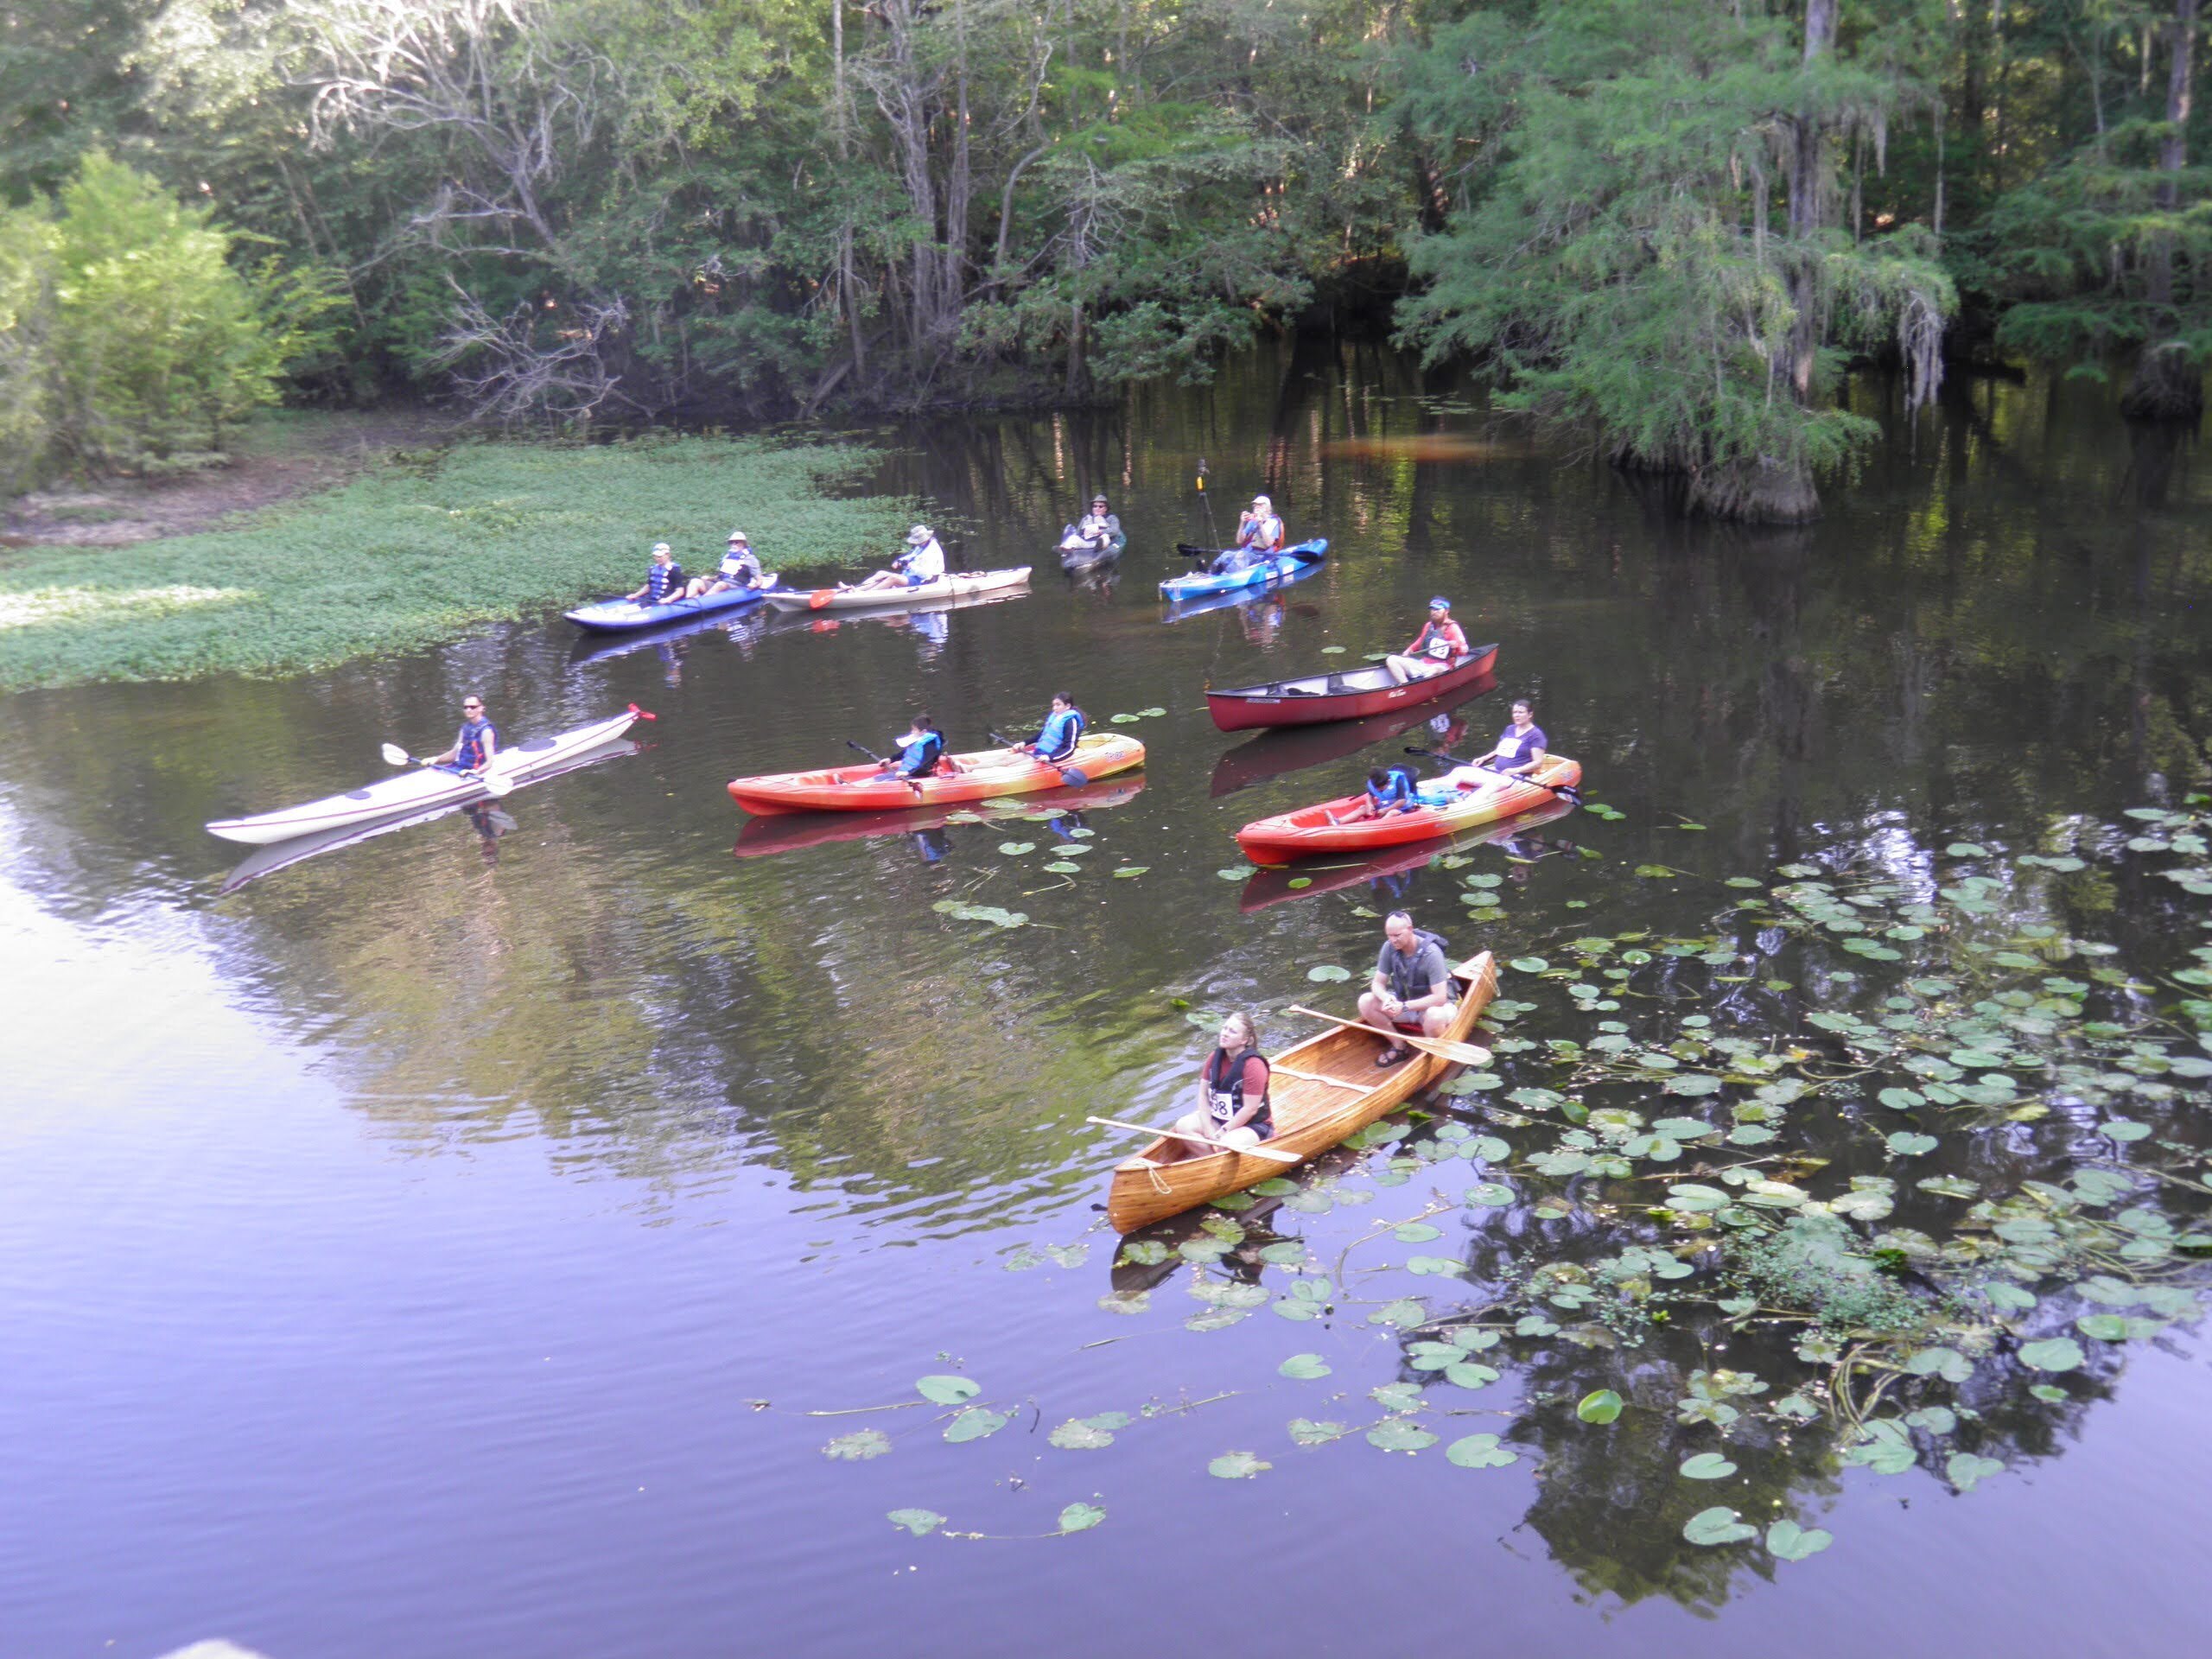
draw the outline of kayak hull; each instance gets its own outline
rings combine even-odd
[[[1217,728],[1224,731],[1303,725],[1367,717],[1436,701],[1458,691],[1493,671],[1498,645],[1478,645],[1436,675],[1401,685],[1395,682],[1380,663],[1356,670],[1294,677],[1260,685],[1206,692],[1208,709]]]
[[[1290,548],[1247,569],[1219,575],[1201,574],[1164,580],[1158,585],[1162,596],[1171,602],[1279,582],[1293,573],[1307,570],[1322,562],[1329,544],[1325,538],[1318,538]]]
[[[738,778],[727,786],[739,807],[755,815],[808,811],[883,812],[1033,793],[1066,786],[1062,773],[1073,768],[1092,781],[1141,766],[1146,749],[1137,740],[1117,734],[1085,734],[1070,760],[1056,766],[1004,748],[945,757],[957,770],[911,781],[886,777],[873,765]]]
[[[987,594],[1008,592],[1027,585],[1032,568],[1020,567],[1005,570],[951,573],[939,580],[914,587],[887,588],[866,590],[852,588],[778,588],[762,595],[772,607],[783,611],[810,611],[880,608],[905,609],[937,601],[958,600]]]
[[[563,613],[565,620],[592,632],[622,632],[664,626],[711,614],[743,609],[759,603],[772,591],[779,578],[771,578],[767,588],[725,590],[692,599],[681,599],[658,605],[611,598]]]
[[[1349,757],[1372,744],[1428,727],[1435,747],[1450,748],[1452,736],[1435,734],[1435,729],[1454,734],[1452,709],[1497,689],[1496,676],[1485,674],[1446,697],[1363,719],[1287,728],[1272,728],[1224,753],[1216,764],[1210,782],[1210,793],[1217,798],[1285,774]],[[1433,721],[1446,719],[1445,728],[1433,728]]]
[[[416,766],[346,793],[254,817],[211,822],[204,828],[221,838],[249,845],[265,845],[397,816],[416,814],[490,798],[482,779],[436,769]],[[634,710],[555,736],[534,739],[499,751],[489,769],[516,786],[565,765],[581,754],[624,734],[639,716]]]
[[[1392,848],[1367,855],[1301,867],[1277,866],[1254,871],[1239,897],[1239,911],[1249,914],[1278,904],[1318,896],[1372,882],[1387,882],[1420,869],[1441,856],[1499,842],[1507,842],[1573,813],[1574,803],[1559,798],[1548,804],[1459,835]],[[1294,868],[1312,873],[1294,875]]]
[[[1566,756],[1551,755],[1534,782],[1508,779],[1464,791],[1452,804],[1352,819],[1349,815],[1365,802],[1363,793],[1250,822],[1235,833],[1239,847],[1255,865],[1274,866],[1319,853],[1364,852],[1440,837],[1522,812],[1557,798],[1543,785],[1572,788],[1582,775],[1579,763]]]
[[[1023,797],[1020,804],[955,804],[875,813],[783,813],[747,818],[732,850],[737,858],[770,855],[845,841],[933,830],[952,823],[1013,823],[1046,813],[1077,813],[1122,804],[1144,790],[1146,780],[1142,776],[1127,776],[1075,787],[1058,786]]]

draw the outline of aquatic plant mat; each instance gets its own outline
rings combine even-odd
[[[2139,1353],[2196,1319],[2211,1276],[2212,882],[2205,797],[2182,810],[2141,808],[2114,824],[2063,819],[2033,851],[1954,842],[1938,854],[1886,839],[1766,873],[1713,880],[1651,865],[1639,874],[1710,889],[1711,920],[1695,937],[1622,933],[1523,939],[1487,1023],[1496,1059],[1360,1134],[1340,1153],[1141,1234],[1010,1246],[1007,1270],[1062,1272],[1068,1296],[1097,1297],[1099,1266],[1112,1263],[1096,1339],[1038,1359],[1037,1376],[961,1376],[953,1352],[916,1360],[915,1393],[904,1400],[804,1403],[865,1413],[821,1446],[833,1461],[885,1461],[870,1478],[889,1525],[956,1539],[990,1501],[1006,1453],[976,1461],[965,1442],[1016,1436],[1029,1484],[1063,1514],[1052,1536],[1112,1523],[1116,1444],[1235,1397],[1278,1424],[1255,1440],[1245,1409],[1205,1465],[1221,1480],[1295,1481],[1301,1459],[1398,1454],[1432,1459],[1445,1480],[1510,1467],[1537,1493],[1529,1519],[1586,1586],[1630,1601],[1654,1592],[1708,1602],[1735,1558],[1761,1574],[1849,1542],[1819,1523],[1847,1484],[1895,1479],[1902,1494],[2003,1480],[2071,1438]],[[1216,1368],[1180,1359],[1173,1397],[1116,1399],[1083,1377],[1086,1353],[1139,1337],[1179,1344],[1243,1325]],[[2127,949],[2097,936],[2120,883],[2134,889]],[[1469,902],[1498,916],[1495,877],[1470,874]]]
[[[108,550],[40,548],[0,556],[0,690],[99,681],[181,679],[223,671],[262,675],[305,671],[371,653],[421,648],[490,622],[636,588],[653,542],[669,541],[690,572],[712,568],[732,527],[743,528],[770,568],[820,568],[893,550],[912,509],[905,500],[832,494],[872,461],[860,448],[713,437],[659,437],[613,444],[472,443],[416,461],[395,461],[344,487],[269,512],[247,527]]]

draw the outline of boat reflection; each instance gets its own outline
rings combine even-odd
[[[1242,1229],[1242,1236],[1218,1256],[1192,1257],[1182,1254],[1185,1245],[1218,1236],[1205,1224],[1211,1221],[1218,1226],[1223,1211],[1204,1207],[1163,1219],[1130,1236],[1130,1241],[1162,1245],[1166,1254],[1157,1262],[1141,1262],[1128,1257],[1128,1240],[1117,1250],[1109,1272],[1111,1291],[1118,1297],[1131,1297],[1164,1286],[1179,1268],[1214,1264],[1237,1282],[1261,1284],[1266,1263],[1259,1253],[1268,1244],[1284,1242],[1271,1224],[1285,1201],[1281,1195],[1257,1198],[1246,1209],[1228,1214]]]
[[[1544,857],[1575,850],[1573,844],[1554,837],[1536,837],[1532,832],[1573,812],[1574,804],[1561,798],[1453,837],[1441,837],[1396,847],[1365,858],[1263,868],[1249,878],[1239,898],[1239,911],[1248,913],[1284,902],[1369,884],[1379,899],[1394,904],[1403,898],[1414,875],[1440,856],[1484,845],[1496,845],[1525,868]]]
[[[225,896],[278,871],[312,858],[386,834],[426,823],[457,812],[464,815],[480,838],[486,863],[497,863],[499,839],[517,827],[517,821],[499,801],[480,800],[471,803],[456,803],[364,823],[350,824],[259,847],[229,873],[219,892]],[[575,755],[565,765],[531,774],[518,789],[605,761],[640,753],[648,746],[628,737],[620,737]]]
[[[1306,727],[1274,728],[1223,753],[1213,770],[1209,792],[1217,798],[1284,774],[1347,757],[1372,744],[1425,727],[1432,735],[1430,746],[1448,750],[1464,735],[1465,721],[1452,712],[1463,704],[1497,689],[1497,677],[1486,675],[1469,683],[1444,704],[1426,703],[1363,719]]]
[[[666,661],[668,648],[678,654],[694,637],[719,631],[747,653],[766,632],[772,615],[763,607],[733,614],[725,612],[691,617],[664,626],[615,634],[583,634],[574,644],[568,657],[572,666],[605,660],[647,649],[661,650]]]
[[[732,850],[738,858],[772,855],[838,842],[898,834],[915,836],[923,858],[933,863],[950,848],[944,831],[950,825],[993,823],[1046,814],[1045,827],[1061,834],[1082,825],[1083,815],[1090,810],[1124,804],[1142,791],[1147,779],[1141,774],[1006,798],[1003,804],[963,803],[892,812],[853,813],[822,812],[781,813],[747,818]]]

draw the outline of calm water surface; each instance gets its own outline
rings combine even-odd
[[[1706,927],[1718,878],[1807,858],[1914,864],[1953,840],[2027,850],[2068,818],[2180,796],[2212,736],[2207,485],[2191,449],[2139,438],[2063,390],[1977,383],[1890,439],[1815,527],[1767,535],[1675,523],[1655,489],[1512,439],[1389,356],[1346,346],[1252,359],[1208,391],[1154,390],[1102,417],[949,421],[888,435],[880,486],[923,497],[964,566],[1039,565],[1028,596],[931,618],[758,619],[594,652],[556,618],[308,678],[16,696],[0,741],[0,995],[12,1017],[0,1141],[0,1655],[143,1654],[220,1633],[276,1656],[1248,1652],[1807,1653],[2177,1654],[2202,1642],[2194,1564],[2212,1516],[2205,1355],[2188,1333],[2142,1345],[2065,1408],[2006,1419],[2003,1473],[1959,1496],[1933,1474],[1839,1470],[1819,1436],[1758,1487],[1687,1504],[1669,1485],[1682,1446],[1634,1458],[1529,1396],[1609,1385],[1633,1369],[1711,1363],[1707,1334],[1642,1355],[1509,1350],[1501,1381],[1453,1403],[1523,1453],[1495,1471],[1286,1438],[1294,1415],[1366,1421],[1365,1390],[1403,1376],[1400,1346],[1359,1313],[1188,1330],[1220,1268],[1119,1268],[1098,1207],[1116,1141],[1084,1116],[1160,1117],[1204,1051],[1186,1010],[1257,1009],[1270,1047],[1306,1032],[1287,1005],[1343,994],[1306,971],[1369,956],[1381,910],[1402,902],[1462,948],[1525,954],[1580,933]],[[1506,876],[1504,921],[1468,922],[1455,869],[1228,878],[1239,823],[1332,793],[1429,731],[1256,744],[1213,730],[1199,689],[1351,662],[1409,637],[1432,591],[1501,652],[1497,690],[1459,707],[1445,735],[1486,746],[1519,694],[1621,821],[1576,815],[1461,855]],[[1062,817],[829,837],[741,820],[721,788],[732,774],[838,762],[926,706],[963,747],[1036,715],[1063,685],[1097,719],[1153,707],[1143,779]],[[378,741],[439,742],[463,690],[481,689],[510,736],[573,726],[634,701],[660,714],[644,747],[512,797],[500,817],[445,817],[226,887],[232,862],[201,823],[322,794],[373,775]],[[1210,528],[1192,480],[1204,458],[1223,528],[1255,487],[1333,549],[1322,572],[1268,601],[1164,620],[1154,586]],[[1264,1216],[1324,1259],[1427,1200],[1346,1153],[1333,1211]],[[1685,1543],[1683,1515],[1708,1500],[1796,1515],[1838,1541],[1802,1565]],[[1070,581],[1046,550],[1094,486],[1109,490],[1133,537],[1119,570]],[[987,1440],[945,1445],[935,1408],[816,1416],[912,1401],[916,1377],[959,1370],[1013,1419]],[[2100,935],[2162,959],[2202,938],[2123,882]],[[1522,1209],[1445,1216],[1443,1250],[1463,1255],[1550,1226]],[[1110,1410],[1137,1418],[1103,1451],[1053,1449],[1056,1423]],[[1013,1542],[907,1537],[883,1516],[911,1505]],[[1002,931],[932,912],[946,898],[1025,911],[1033,925]],[[888,1456],[836,1462],[820,1448],[868,1427],[892,1438]],[[1254,1481],[1211,1478],[1209,1459],[1245,1447],[1276,1465]],[[1040,868],[1072,827],[1094,832],[1082,876]],[[1106,1507],[1096,1531],[1041,1541],[1075,1500]],[[1324,1382],[1276,1375],[1302,1349],[1334,1366]]]

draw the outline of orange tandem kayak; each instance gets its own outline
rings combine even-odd
[[[1081,738],[1071,758],[1056,765],[1044,763],[1026,753],[1002,748],[944,757],[937,775],[912,781],[888,777],[872,765],[740,778],[727,785],[740,808],[758,815],[800,811],[882,811],[1025,794],[1064,787],[1069,771],[1078,771],[1090,781],[1131,770],[1144,763],[1145,747],[1135,739],[1116,734],[1091,734]]]
[[[1557,798],[1555,789],[1573,787],[1582,772],[1575,760],[1552,754],[1532,780],[1505,779],[1459,791],[1445,791],[1427,785],[1421,791],[1425,804],[1411,811],[1367,816],[1363,793],[1250,822],[1235,834],[1244,854],[1256,865],[1280,865],[1312,854],[1371,850],[1450,836],[1469,828],[1509,817]]]

